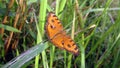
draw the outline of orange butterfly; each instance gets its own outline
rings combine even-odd
[[[68,36],[64,30],[62,25],[60,21],[56,15],[52,12],[49,12],[47,17],[47,21],[45,25],[45,31],[47,36],[50,41],[51,42],[56,46],[60,48],[60,49],[64,49],[76,55],[80,54],[79,53],[79,52],[78,48],[73,40]]]

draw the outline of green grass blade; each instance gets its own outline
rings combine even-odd
[[[84,47],[81,46],[81,68],[85,68],[85,51]]]
[[[17,68],[15,67],[19,68],[25,64],[25,63],[29,61],[33,58],[44,50],[45,50],[46,46],[45,47],[45,43],[42,43],[38,44],[31,48],[25,52],[23,53],[19,56],[15,58],[3,66],[2,68],[9,68],[7,67],[12,68]]]
[[[89,53],[88,53],[86,57],[87,57],[91,54],[92,54],[93,51],[97,48],[99,44],[103,42],[104,40],[108,35],[108,34],[112,32],[113,28],[112,26],[109,30],[104,33],[101,39],[99,39],[99,41],[95,44],[94,48],[93,46],[92,48]],[[100,22],[100,20],[101,20],[103,15],[107,12],[107,8],[109,5],[111,1],[109,0],[106,4],[104,11],[103,11],[101,16],[97,18],[99,19],[96,19],[97,23],[97,26]],[[113,25],[115,25],[114,23]],[[98,20],[98,21],[97,22],[97,20]]]
[[[39,18],[39,23],[35,25],[39,26],[38,27],[37,30],[38,30],[37,43],[41,42],[42,40],[43,35],[44,37],[44,27],[46,15],[47,4],[47,0],[40,0],[40,10],[39,15],[40,13]],[[45,57],[46,54],[44,50],[42,53],[42,59],[44,68],[48,68],[48,63],[46,55]],[[40,55],[36,56],[35,63],[35,68],[38,68],[39,62],[39,56]]]
[[[110,55],[110,53],[113,47],[115,47],[116,42],[120,39],[120,32],[119,34],[114,42],[111,46],[110,48],[106,49],[106,51],[105,52],[96,65],[95,68],[98,68],[102,62],[103,62],[106,57],[106,56]]]
[[[7,25],[1,24],[0,23],[0,28],[2,28],[9,31],[16,32],[21,32],[21,31],[13,27]]]
[[[75,26],[75,10],[74,12],[73,16],[73,20],[72,24],[73,22],[72,27],[72,29],[71,36],[73,40],[74,38]],[[70,68],[71,68],[72,64],[71,66],[72,58],[72,54],[69,54],[68,59],[68,63],[67,67]]]

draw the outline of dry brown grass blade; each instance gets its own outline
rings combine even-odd
[[[2,22],[2,24],[6,24],[8,21],[7,22],[9,12],[14,3],[14,0],[10,0],[9,4],[7,5],[8,7],[6,12],[6,16],[5,14],[3,21]],[[4,31],[3,27],[2,29],[1,27],[0,30],[1,37],[3,37]]]
[[[26,19],[26,15],[24,15],[25,13],[26,3],[24,2],[21,8],[22,8],[22,10],[21,15],[22,13],[21,19],[22,19],[20,23],[20,26],[17,28],[21,31]],[[16,49],[17,46],[19,41],[20,33],[16,33],[15,36],[18,37],[15,41],[12,42],[15,44],[12,44],[12,49]]]
[[[16,15],[14,21],[13,27],[15,28],[18,28],[20,31],[21,31],[26,19],[25,11],[26,7],[26,1],[20,0],[19,3],[20,7],[19,5],[16,12]],[[17,49],[16,48],[19,42],[19,39],[20,33],[18,33],[10,32],[10,35],[6,45],[5,46],[5,51],[6,53],[11,45],[12,50],[13,49]],[[18,24],[19,21],[20,23],[20,25],[19,25]],[[14,41],[12,41],[13,38]],[[17,26],[17,25],[19,26],[18,27]]]
[[[5,46],[5,50],[7,53],[9,46],[10,48],[10,44],[13,36],[13,32],[10,32],[10,35],[6,45]],[[18,21],[20,14],[19,12],[20,10],[18,6],[16,13],[16,15],[14,21],[14,26],[16,29],[16,23],[17,25]]]
[[[81,27],[79,27],[80,31],[82,29],[82,25],[83,21],[82,22],[83,18],[82,13],[83,12],[79,11],[79,5],[78,0],[75,0],[75,10],[78,17],[78,21],[81,22],[77,24]]]

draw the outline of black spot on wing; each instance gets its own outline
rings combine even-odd
[[[73,42],[72,38],[71,40],[70,38],[70,42]]]
[[[64,41],[62,39],[61,44],[64,45]]]
[[[75,46],[77,44],[73,43],[72,46]]]
[[[51,22],[54,23],[55,22],[52,18]]]
[[[54,17],[56,17],[55,13],[53,16]]]
[[[60,21],[59,23],[58,21],[57,23],[61,25]]]
[[[71,47],[70,44],[66,45],[70,48]]]
[[[51,29],[55,29],[57,27],[50,25]]]
[[[79,48],[75,47],[74,49],[77,50]]]
[[[60,20],[57,18],[55,18],[55,20]]]

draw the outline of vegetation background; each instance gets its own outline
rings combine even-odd
[[[0,67],[6,68],[7,67],[15,68],[18,67],[24,68],[28,67],[35,68],[120,68],[120,1],[118,0],[0,0]],[[64,28],[67,32],[67,34],[71,36],[77,44],[79,48],[80,52],[79,56],[76,57],[70,53],[65,51],[66,50],[61,50],[57,48],[50,43],[49,42],[45,35],[44,29],[44,25],[46,21],[46,17],[48,13],[48,12],[53,11],[58,17],[61,21],[64,27]]]

